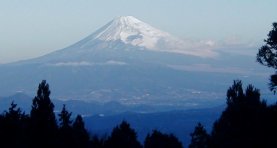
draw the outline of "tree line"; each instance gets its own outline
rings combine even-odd
[[[259,90],[254,87],[255,86],[249,85],[244,91],[243,89],[241,81],[236,80],[227,92],[226,102],[227,106],[221,115],[219,119],[214,122],[212,131],[209,135],[203,126],[200,122],[195,128],[194,131],[191,135],[191,142],[189,146],[191,148],[236,148],[240,147],[263,148],[268,148],[277,147],[277,103],[269,105],[267,105],[265,100],[261,100]],[[268,32],[268,37],[264,40],[265,44],[259,50],[257,54],[257,62],[270,68],[277,69],[277,24],[275,21],[272,25],[272,30]],[[270,76],[269,89],[275,93],[277,89],[277,72]]]
[[[189,146],[191,148],[236,148],[240,147],[263,148],[268,148],[277,147],[277,103],[271,105],[267,105],[265,100],[261,100],[259,90],[250,85],[243,91],[242,82],[237,80],[228,90],[226,101],[227,106],[221,115],[219,119],[214,122],[212,131],[209,135],[203,126],[200,122],[195,128],[194,132],[191,135],[191,142]],[[270,68],[277,69],[277,24],[275,21],[272,25],[272,30],[268,32],[268,37],[264,40],[265,44],[259,50],[257,54],[257,62]],[[269,88],[275,95],[277,88],[277,72],[270,76]]]
[[[182,142],[172,134],[168,134],[162,133],[158,130],[154,130],[146,136],[143,145],[138,141],[136,131],[131,128],[130,124],[124,121],[113,129],[110,135],[106,138],[102,138],[95,136],[91,137],[85,127],[83,119],[81,115],[77,115],[73,121],[71,117],[72,113],[68,111],[64,105],[57,118],[54,109],[54,105],[50,98],[50,93],[49,86],[44,79],[38,86],[37,93],[32,102],[31,110],[29,114],[24,113],[13,101],[9,108],[0,115],[0,147],[9,147],[32,148],[37,147],[98,148],[183,148]],[[244,90],[241,80],[235,80],[232,86],[227,90],[226,99],[227,106],[219,118],[215,121],[211,133],[207,132],[202,124],[198,123],[191,135],[191,141],[188,148],[238,148],[242,147],[265,148],[277,147],[277,103],[269,105],[265,101],[260,98],[260,91],[252,85],[248,85]],[[257,61],[262,64],[272,68],[277,69],[277,23],[273,23],[273,29],[269,32],[268,37],[265,41],[266,44],[260,48],[257,57]],[[277,89],[277,74],[275,73],[270,78],[269,88],[275,93]]]
[[[0,116],[0,147],[5,147],[10,148],[14,147],[19,148],[56,147],[69,148],[143,148],[141,147],[150,148],[156,147],[177,148],[182,148],[182,144],[174,135],[162,133],[156,130],[148,134],[143,145],[137,140],[137,133],[130,126],[130,124],[124,121],[119,125],[113,128],[112,133],[106,138],[102,138],[90,135],[85,127],[85,124],[81,115],[77,115],[73,121],[71,118],[72,113],[67,110],[65,104],[57,117],[54,111],[54,105],[51,100],[49,86],[44,79],[38,86],[37,95],[33,98],[30,114],[27,114],[20,109],[13,101],[8,110],[3,112]]]

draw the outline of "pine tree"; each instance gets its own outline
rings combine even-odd
[[[47,146],[52,147],[50,146],[55,146],[57,138],[57,125],[55,116],[54,111],[54,105],[51,100],[50,97],[50,93],[49,86],[44,79],[39,85],[38,87],[37,94],[33,100],[31,112],[30,116],[31,120],[31,127],[30,127],[32,134],[33,138],[32,142],[34,147],[41,146]]]
[[[85,125],[83,119],[81,115],[77,115],[77,116],[73,124],[73,128],[76,130],[80,130],[80,131],[85,129]]]
[[[151,133],[153,134],[148,134],[145,140],[144,144],[144,148],[182,148],[182,144],[174,135],[170,134],[171,135],[165,134],[164,134],[156,130],[155,130]]]
[[[89,147],[90,146],[92,148],[104,148],[106,140],[105,138],[100,138],[96,136],[93,136],[91,140],[90,141]]]
[[[51,100],[50,97],[50,93],[49,86],[44,79],[38,86],[37,95],[33,100],[31,112],[30,116],[35,125],[43,129],[52,129],[57,127],[56,120],[54,112],[54,105]]]
[[[60,114],[58,114],[60,123],[59,132],[59,141],[57,141],[61,144],[58,146],[63,147],[77,147],[74,144],[74,136],[73,129],[71,125],[72,122],[70,118],[72,113],[71,112],[69,113],[66,108],[64,104],[62,110]]]
[[[277,138],[277,117],[276,119],[277,115],[277,103],[274,104],[269,106],[267,112],[265,113],[266,119],[264,122],[263,128],[264,126],[265,130],[266,132],[267,130],[266,136],[263,136],[263,140],[269,141],[266,143],[272,147],[277,147],[276,136]]]
[[[272,68],[276,70],[277,70],[277,22],[275,22],[271,25],[273,26],[272,30],[268,33],[268,38],[264,40],[265,44],[259,50],[257,54],[257,61],[261,64]],[[277,89],[277,71],[275,74],[271,75],[270,80],[269,86],[270,90],[274,92],[275,93]]]
[[[21,109],[17,107],[17,103],[16,105],[13,101],[8,111],[5,111],[3,116],[1,116],[1,121],[0,119],[1,125],[0,123],[1,135],[1,141],[2,147],[26,147],[28,146],[26,141],[29,138],[27,134],[25,134],[26,130],[26,123],[28,116],[23,113],[22,113]],[[12,144],[11,142],[12,140]]]
[[[267,143],[268,143],[266,139],[269,139],[268,134],[267,136],[268,130],[265,125],[267,122],[267,107],[266,103],[260,100],[260,94],[258,89],[256,89],[251,85],[248,86],[244,92],[241,81],[234,81],[233,87],[232,85],[227,92],[227,107],[223,112],[221,116],[214,124],[212,135],[212,147],[222,147],[226,148],[241,147],[266,147]]]
[[[66,109],[65,105],[64,104],[62,110],[60,114],[58,114],[60,123],[60,128],[65,129],[71,128],[71,122],[72,124],[71,118],[70,120],[72,114],[71,112],[69,113]]]
[[[89,142],[89,135],[86,129],[85,130],[85,125],[83,119],[81,115],[77,115],[77,116],[73,124],[73,130],[75,145],[76,145],[80,148],[84,148],[88,146]]]
[[[137,141],[137,137],[136,132],[132,129],[130,128],[130,124],[125,121],[123,121],[120,125],[115,127],[112,132],[110,137],[107,139],[105,147],[108,148],[142,148],[141,144]]]
[[[189,148],[208,148],[210,144],[210,137],[207,133],[204,127],[201,123],[198,123],[196,127],[195,128],[193,133],[191,133],[191,144],[190,142]]]

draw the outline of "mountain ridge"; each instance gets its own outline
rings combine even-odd
[[[217,56],[217,53],[210,49],[209,45],[202,42],[194,42],[187,40],[187,41],[179,39],[173,36],[168,33],[155,28],[148,24],[132,16],[122,16],[114,19],[83,39],[69,46],[34,59],[28,60],[23,61],[28,62],[35,61],[39,63],[43,63],[51,61],[61,61],[62,58],[67,60],[62,62],[83,62],[78,59],[79,58],[91,56],[91,59],[100,52],[102,53],[107,52],[105,56],[109,56],[115,52],[122,53],[122,51],[139,50],[143,50],[159,52],[165,52],[177,54],[181,54],[191,56],[210,58]]]

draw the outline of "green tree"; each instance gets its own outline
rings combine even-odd
[[[169,134],[164,134],[156,130],[154,130],[150,135],[148,134],[145,140],[144,144],[144,148],[182,148],[182,143],[173,135],[172,134],[168,135]]]
[[[115,127],[112,132],[110,137],[107,139],[106,144],[106,148],[142,148],[141,144],[137,141],[137,136],[136,132],[132,129],[131,130],[130,124],[125,121],[123,121],[120,125]]]
[[[191,142],[189,146],[189,148],[208,148],[210,145],[210,137],[203,125],[200,123],[199,122],[195,128],[193,133],[191,133]]]
[[[263,65],[273,68],[276,70],[277,68],[277,22],[275,22],[271,25],[273,26],[272,30],[268,33],[268,38],[264,40],[265,44],[259,50],[257,54],[257,61]],[[270,80],[269,86],[270,90],[274,92],[275,93],[277,89],[277,71],[275,74],[271,75]]]

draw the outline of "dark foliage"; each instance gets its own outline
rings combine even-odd
[[[142,148],[141,144],[137,141],[137,135],[135,131],[130,127],[129,123],[128,123],[125,121],[123,121],[120,125],[115,127],[112,132],[110,136],[107,140],[105,146],[105,148]]]
[[[108,138],[99,138],[96,136],[90,139],[81,115],[77,115],[74,121],[71,118],[72,113],[67,110],[65,104],[58,116],[58,124],[56,121],[56,117],[54,111],[54,105],[51,100],[49,86],[46,81],[42,81],[39,85],[36,97],[33,99],[32,108],[30,115],[25,115],[17,105],[13,102],[11,103],[11,107],[0,116],[0,146],[6,148],[11,148],[15,147],[24,148],[48,147],[77,148],[90,148],[88,147],[97,148],[142,148],[143,146],[138,142],[136,133],[125,120],[120,125],[115,127]],[[178,148],[183,146],[174,135],[161,135],[160,142],[165,144],[166,147],[174,147]],[[154,133],[152,137],[156,137]],[[157,130],[155,133],[159,133]]]
[[[72,113],[68,111],[64,105],[61,111],[58,115],[59,119],[59,125],[56,121],[54,110],[54,105],[50,99],[50,94],[49,85],[43,80],[39,85],[37,95],[33,100],[32,109],[30,115],[27,115],[21,111],[13,101],[9,109],[0,115],[0,146],[9,148],[16,147],[24,148],[41,147],[59,147],[86,148],[90,147],[95,148],[142,148],[143,146],[138,142],[135,130],[130,127],[130,124],[124,121],[119,125],[114,128],[111,134],[108,138],[99,138],[96,136],[90,139],[81,115],[77,115],[74,121],[71,118]],[[276,138],[277,140],[277,103],[269,106],[263,101],[261,101],[259,90],[250,85],[243,91],[242,82],[237,80],[228,90],[226,99],[227,107],[222,113],[221,117],[215,122],[211,135],[207,133],[203,125],[199,123],[191,135],[191,139],[190,148],[223,148],[246,147],[277,147]],[[173,134],[164,134],[156,130],[147,135],[144,144],[144,148],[182,148],[182,144]]]
[[[96,148],[104,148],[106,140],[105,138],[100,138],[96,136],[93,136],[91,140],[90,141],[89,145],[91,146],[89,147]]]
[[[66,129],[64,130],[71,128],[71,124],[72,122],[70,118],[71,118],[72,113],[69,113],[66,109],[64,104],[61,112],[58,116],[61,118],[59,118],[60,124],[60,129]]]
[[[154,130],[150,135],[148,134],[145,140],[144,144],[144,148],[182,148],[182,143],[173,135],[172,134],[168,135],[169,134],[164,134],[156,130]]]
[[[71,114],[73,113],[69,113],[66,109],[64,104],[62,110],[60,114],[58,114],[59,118],[60,126],[59,125],[58,136],[59,136],[58,139],[59,139],[58,144],[59,142],[59,147],[69,147],[73,146],[74,142],[73,141],[74,139],[73,134],[74,136],[73,130],[71,126],[72,121],[71,120]]]
[[[52,147],[54,147],[57,142],[56,143],[57,137],[57,125],[55,116],[54,111],[54,104],[51,102],[50,95],[49,85],[47,84],[45,80],[44,80],[38,85],[37,95],[33,100],[32,107],[30,115],[31,123],[30,130],[32,137],[32,145],[33,147],[37,147],[38,145],[42,145]]]
[[[58,114],[59,118],[59,126],[58,126],[54,112],[54,105],[50,99],[50,93],[49,86],[46,81],[42,81],[39,85],[37,95],[33,100],[32,109],[30,115],[25,115],[17,105],[12,101],[11,106],[7,111],[0,115],[0,148],[4,147],[11,148],[16,147],[20,148],[45,147],[68,147],[85,148],[89,147],[89,136],[84,124],[82,117],[79,114],[72,125],[71,113],[66,110],[65,105],[63,107],[60,114]]]
[[[27,133],[27,126],[29,119],[29,117],[23,113],[22,112],[20,108],[17,108],[17,105],[13,102],[12,101],[11,106],[8,111],[5,111],[3,115],[0,115],[0,131],[1,147],[28,147],[27,141],[29,140],[25,133]]]
[[[85,130],[85,125],[81,115],[77,115],[77,116],[73,124],[73,127],[72,127],[74,135],[74,145],[75,145],[80,148],[84,148],[88,146],[89,140],[89,135],[86,129]]]
[[[200,123],[198,123],[198,124],[195,128],[193,133],[191,133],[191,142],[189,146],[189,148],[208,148],[210,145],[210,137],[209,135],[202,124]]]
[[[223,112],[221,116],[214,124],[212,135],[212,147],[222,147],[226,148],[243,147],[276,147],[276,144],[272,143],[272,136],[276,137],[277,132],[275,135],[270,134],[272,129],[276,128],[276,125],[270,127],[269,124],[274,117],[269,115],[269,109],[266,104],[266,103],[260,100],[260,94],[258,89],[256,89],[251,85],[248,86],[244,92],[243,90],[241,81],[234,81],[233,87],[232,85],[227,92],[227,108]]]
[[[241,81],[236,80],[230,88],[228,88],[226,101],[227,105],[226,109],[223,111],[219,119],[215,121],[211,136],[207,134],[203,126],[200,123],[196,126],[194,131],[191,135],[192,138],[189,147],[194,148],[209,148],[207,147],[216,148],[234,148],[245,147],[266,148],[277,147],[276,138],[277,140],[277,104],[268,106],[265,102],[260,99],[260,94],[259,90],[250,85],[244,90]]]
[[[272,26],[273,26],[272,30],[268,33],[268,38],[264,40],[265,44],[259,50],[257,54],[257,61],[263,65],[276,69],[277,69],[277,24],[275,21]],[[276,92],[277,80],[277,75],[276,73],[271,76],[269,86],[270,90]]]

